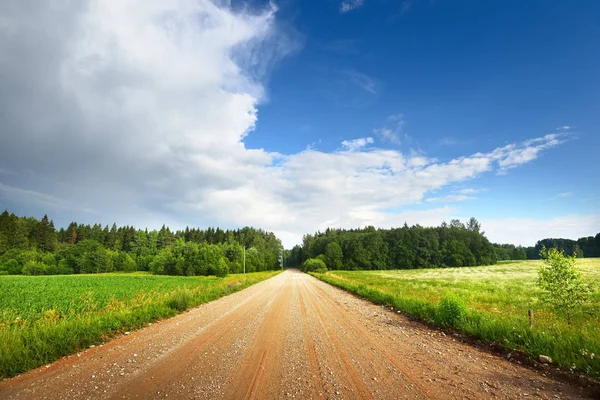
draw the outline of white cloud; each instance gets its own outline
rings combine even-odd
[[[377,94],[377,88],[378,82],[373,78],[365,74],[352,69],[346,69],[341,72],[348,77],[351,83],[360,88],[372,94]]]
[[[580,215],[575,214],[549,218],[517,218],[495,219],[479,219],[484,229],[489,240],[498,243],[508,243],[517,245],[530,246],[534,245],[539,240],[545,238],[568,238],[576,240],[581,237],[594,236],[597,234],[600,226],[600,214]]]
[[[373,130],[374,134],[379,137],[385,142],[388,142],[396,144],[402,144],[401,136],[405,139],[410,138],[404,133],[403,128],[405,124],[404,115],[400,113],[391,115],[387,118],[384,126]]]
[[[477,189],[469,188],[465,188],[457,191],[457,193],[463,194],[466,195],[475,194],[484,191],[484,189]]]
[[[373,138],[369,137],[364,137],[366,138],[360,138],[352,140],[346,140],[342,141],[342,149],[344,150],[351,151],[355,151],[366,146],[366,145],[371,144],[374,142]]]
[[[566,141],[566,134],[560,133],[547,134],[547,135],[526,141],[520,144],[510,144],[495,150],[491,155],[491,159],[497,162],[500,168],[499,172],[504,173],[508,170],[536,159],[541,151],[554,147]]]
[[[344,0],[340,5],[339,9],[342,14],[346,13],[359,7],[363,5],[363,0]]]
[[[36,216],[41,206],[57,220],[127,224],[158,229],[164,222],[173,227],[219,225],[226,228],[252,225],[276,232],[288,247],[301,240],[303,234],[317,229],[371,225],[390,226],[408,223],[437,224],[452,217],[455,210],[446,207],[418,212],[402,212],[402,207],[420,202],[432,191],[469,180],[489,171],[505,171],[532,160],[561,141],[561,135],[543,137],[445,161],[419,154],[368,147],[374,140],[368,137],[342,143],[343,149],[329,153],[312,149],[288,155],[247,147],[243,139],[255,130],[258,104],[266,97],[261,79],[275,60],[296,48],[278,29],[273,8],[239,11],[207,1],[185,0],[174,2],[137,0],[125,1],[91,0],[87,3],[43,3],[22,1],[0,3],[3,39],[0,43],[0,114],[4,117],[0,130],[0,170],[12,172],[0,174],[0,201],[7,207],[28,208]],[[401,129],[402,115],[395,115],[389,125]],[[375,86],[364,79],[365,91]]]
[[[430,202],[458,202],[462,201],[471,200],[475,198],[469,196],[463,195],[446,195],[448,196],[436,197],[429,198],[425,201]]]
[[[574,194],[571,192],[564,192],[557,194],[556,198],[567,198],[572,196]]]
[[[440,146],[452,146],[458,144],[458,141],[455,139],[451,137],[447,137],[439,140],[438,139],[437,145]]]

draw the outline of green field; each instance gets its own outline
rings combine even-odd
[[[314,274],[318,278],[381,304],[389,305],[437,325],[443,325],[439,306],[440,300],[450,297],[458,298],[467,308],[466,317],[457,323],[455,328],[477,338],[496,343],[508,349],[519,349],[535,359],[541,354],[551,356],[556,364],[561,367],[594,376],[600,376],[600,259],[578,259],[577,264],[586,280],[594,285],[592,301],[577,314],[569,324],[563,315],[559,315],[539,300],[540,292],[536,286],[537,270],[541,261],[525,261],[505,263],[493,266],[433,269],[380,271],[333,271],[323,274]],[[535,321],[534,327],[530,327],[527,309],[533,309]]]
[[[0,276],[0,379],[26,371],[106,340],[116,333],[134,329],[161,318],[169,317],[192,306],[207,302],[257,283],[279,273],[270,271],[244,274],[231,274],[224,278],[210,277],[183,277],[157,276],[140,273],[126,274],[108,274],[53,276]]]

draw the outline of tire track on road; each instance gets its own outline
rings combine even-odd
[[[265,316],[249,347],[249,351],[238,365],[237,372],[230,381],[229,388],[224,398],[239,399],[272,398],[280,394],[273,393],[279,386],[281,379],[282,368],[276,368],[281,365],[283,356],[284,336],[281,328],[286,326],[287,319],[285,313],[291,302],[292,295],[289,289],[282,285],[273,299],[272,305]],[[250,383],[247,387],[243,386],[246,381]],[[289,284],[289,275],[285,281]],[[269,379],[260,379],[266,376]]]
[[[265,293],[258,296],[254,296],[241,307],[236,307],[234,311],[215,321],[211,324],[210,329],[205,329],[197,336],[186,342],[155,362],[148,368],[130,375],[127,380],[119,384],[119,387],[129,387],[124,397],[121,391],[117,390],[112,398],[146,398],[150,395],[162,391],[174,381],[190,372],[195,364],[200,362],[200,355],[207,349],[218,347],[217,343],[222,343],[224,337],[231,334],[231,327],[237,325],[246,325],[245,321],[251,318],[247,310],[248,308],[255,309],[265,302]],[[270,308],[274,301],[270,301],[266,304]]]
[[[341,363],[343,369],[350,378],[350,383],[356,391],[357,397],[363,399],[372,399],[374,398],[370,390],[363,380],[348,354],[342,345],[339,339],[333,331],[326,317],[318,306],[318,299],[315,299],[312,295],[313,302],[310,303],[312,309],[316,314],[327,337],[336,349],[337,357]]]
[[[424,397],[435,400],[439,398],[417,381],[417,380],[411,373],[407,371],[407,367],[397,362],[395,358],[384,348],[381,345],[371,338],[369,333],[358,323],[340,306],[337,303],[324,289],[318,286],[319,281],[314,278],[316,284],[311,287],[315,289],[314,296],[320,300],[329,303],[325,306],[330,307],[336,311],[335,313],[340,324],[353,329],[357,332],[367,341],[369,345],[377,350],[389,364],[393,365],[403,376],[409,383],[418,389]]]

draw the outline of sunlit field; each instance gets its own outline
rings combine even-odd
[[[593,283],[594,289],[591,302],[574,315],[570,324],[565,316],[556,312],[540,300],[540,290],[536,287],[537,270],[542,261],[505,262],[494,266],[434,269],[380,271],[332,271],[325,274],[314,274],[320,279],[370,299],[378,303],[393,306],[409,314],[420,317],[434,324],[440,324],[439,302],[446,298],[456,298],[466,306],[466,317],[457,323],[455,328],[478,338],[497,343],[507,348],[524,350],[529,356],[536,358],[541,354],[550,356],[558,366],[600,377],[600,259],[578,259],[577,264],[587,282]],[[534,326],[530,325],[528,309],[533,310]]]
[[[158,276],[141,273],[125,274],[66,275],[44,276],[0,276],[0,378],[14,375],[39,366],[103,341],[120,331],[126,331],[141,327],[151,321],[171,316],[190,307],[207,302],[244,288],[273,276],[279,272],[270,271],[244,274],[231,274],[224,278],[210,277],[186,277]]]

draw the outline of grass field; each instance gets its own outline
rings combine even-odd
[[[343,288],[375,302],[393,307],[437,325],[444,325],[440,303],[444,299],[453,298],[466,305],[466,315],[454,324],[456,329],[478,338],[499,344],[506,348],[523,350],[527,355],[536,358],[541,354],[550,356],[558,366],[596,377],[600,376],[600,259],[578,259],[577,264],[587,281],[594,284],[594,292],[592,302],[575,315],[570,325],[564,315],[558,315],[539,300],[540,292],[535,283],[540,261],[510,262],[493,266],[392,271],[333,271],[323,274],[313,274],[320,279]],[[530,327],[528,309],[534,310],[535,325]]]
[[[128,274],[108,274],[53,276],[0,276],[0,378],[8,377],[32,369],[106,340],[117,332],[135,329],[158,319],[172,316],[192,306],[207,302],[249,286],[277,274],[276,271],[245,274],[232,274],[224,278],[208,277],[181,277],[157,276],[140,273]]]

